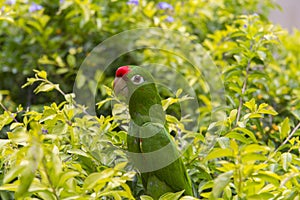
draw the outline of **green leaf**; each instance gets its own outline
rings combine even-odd
[[[60,67],[65,67],[65,63],[64,62],[60,56],[56,56],[55,60],[57,65]]]
[[[269,106],[267,105],[269,104],[263,103],[261,103],[259,106],[258,111],[259,111]]]
[[[233,153],[231,149],[224,149],[220,148],[216,148],[214,149],[207,155],[205,159],[206,161],[218,158],[225,157],[232,157],[233,155]]]
[[[197,200],[199,199],[191,196],[184,196],[179,199],[181,200]]]
[[[212,199],[216,199],[220,197],[224,189],[230,182],[233,175],[234,170],[232,170],[218,176],[214,181],[214,185],[212,191]]]
[[[40,123],[47,121],[47,120],[51,120],[55,118],[56,116],[57,118],[57,114],[56,113],[52,114],[51,115],[48,111],[48,113],[45,113],[42,118],[41,118],[39,122],[42,122]]]
[[[143,195],[139,197],[141,198],[139,199],[144,200],[153,200],[153,198],[151,196]]]
[[[65,185],[67,180],[69,180],[69,179],[74,177],[80,175],[80,173],[76,171],[68,171],[70,172],[63,173],[60,177],[58,184],[58,186],[63,186]]]
[[[280,134],[280,139],[283,140],[288,136],[288,134],[290,131],[289,118],[285,118],[280,127],[279,126]]]
[[[257,113],[251,113],[249,116],[249,118],[262,118],[262,115]]]
[[[114,169],[119,171],[124,169],[127,164],[127,162],[120,162],[122,163],[118,163],[114,168]]]
[[[7,144],[11,142],[10,140],[4,139],[0,139],[0,149],[1,149]]]
[[[224,149],[228,148],[230,145],[230,143],[229,138],[225,137],[220,137],[215,139],[217,140],[217,141],[221,148]]]
[[[24,88],[28,86],[33,84],[34,82],[39,81],[35,78],[27,78],[27,82],[23,85],[22,86],[21,88]]]
[[[243,153],[251,153],[255,152],[260,153],[258,152],[267,153],[270,149],[270,147],[257,144],[249,144],[251,145],[247,145],[243,148],[242,149]]]
[[[41,72],[40,70],[37,74],[38,76],[44,79],[47,79],[47,72],[43,70]]]
[[[290,111],[293,115],[294,116],[295,116],[297,120],[300,120],[300,110],[292,110],[294,111]]]
[[[272,194],[269,192],[264,192],[266,193],[261,193],[249,196],[248,200],[259,200],[257,199],[262,200],[267,200],[274,199],[274,194]]]
[[[43,32],[43,28],[38,21],[34,20],[30,19],[32,20],[28,20],[27,23],[29,25],[34,28],[39,32],[42,33]]]
[[[3,111],[5,112],[1,115],[0,116],[0,130],[6,125],[10,124],[14,119],[16,116],[16,114],[14,113],[12,113],[8,111]]]
[[[74,98],[75,98],[75,94],[73,93],[69,93],[71,94],[66,94],[64,97],[67,102],[72,103]]]
[[[183,90],[182,89],[178,89],[176,92],[175,96],[176,96],[178,99],[181,94]]]
[[[289,165],[291,164],[292,160],[292,154],[288,152],[284,153],[281,155],[282,166],[285,171],[288,171]]]
[[[273,172],[271,171],[260,171],[257,176],[256,174],[255,177],[261,178],[263,180],[267,182],[269,182],[276,186],[277,187],[279,186],[279,182],[281,179],[281,177]]]
[[[5,175],[3,181],[3,183],[9,183],[21,174],[21,173],[25,168],[25,166],[23,165],[16,165],[16,166],[10,169]]]
[[[266,53],[263,51],[258,51],[256,52],[258,56],[260,59],[260,60],[265,61],[266,57]]]
[[[242,94],[242,91],[240,87],[235,85],[230,84],[232,85],[229,86],[230,91],[231,89],[232,91],[237,93],[238,94]]]
[[[67,151],[68,153],[82,156],[90,158],[92,157],[87,153],[83,151],[80,149],[72,149]]]
[[[26,168],[22,171],[22,173],[20,177],[20,184],[15,194],[17,200],[20,197],[24,197],[28,191],[31,184],[34,178],[35,174],[36,166],[34,166],[31,163],[30,166]],[[32,169],[31,166],[33,166],[34,167]]]
[[[201,193],[206,190],[211,190],[212,189],[214,184],[213,180],[211,180],[206,182],[202,185],[199,185],[199,190],[197,190]]]
[[[7,21],[14,24],[15,22],[13,18],[8,16],[0,16],[0,21],[3,21],[1,20],[6,21]]]
[[[238,140],[246,144],[250,144],[252,142],[247,138],[243,135],[243,134],[235,132],[231,132],[225,135],[226,137]]]
[[[104,187],[106,183],[107,183],[111,181],[111,179],[110,177],[114,174],[114,170],[110,168],[109,168],[99,173],[93,173],[88,176],[85,180],[83,186],[86,189],[93,189],[95,186],[100,184],[100,188]]]
[[[74,67],[76,66],[76,59],[74,55],[69,54],[67,57],[67,62],[69,66],[73,68]]]
[[[23,126],[23,123],[15,122],[16,123],[12,123],[10,126],[11,131],[12,130],[18,127]]]
[[[166,110],[167,110],[168,107],[173,104],[178,102],[178,99],[173,98],[169,97],[171,98],[168,98],[164,100],[162,100],[163,109]]]
[[[181,197],[184,192],[184,190],[179,192],[173,193],[167,193],[163,195],[158,199],[160,200],[168,200],[172,199],[173,200],[177,200]]]
[[[232,194],[233,192],[231,188],[230,189],[230,185],[227,185],[224,189],[224,191],[222,197],[225,199],[232,199]]]
[[[113,100],[112,98],[105,98],[105,99],[101,101],[96,104],[97,105],[97,109],[100,109],[104,104]]]
[[[244,103],[244,107],[245,105],[251,112],[255,112],[256,110],[257,105],[256,104],[255,99],[251,99],[250,101]]]
[[[262,161],[266,160],[266,156],[260,154],[254,153],[248,153],[242,156],[242,162],[244,163],[251,162]]]
[[[9,95],[10,91],[9,93],[9,90],[0,90],[0,103],[3,99],[3,95]]]
[[[19,185],[19,181],[15,181],[14,183],[10,184],[5,184],[0,186],[0,190],[9,191],[15,191],[13,192],[17,191],[18,185]]]
[[[258,111],[259,113],[264,114],[269,114],[275,116],[273,115],[278,115],[278,113],[277,112],[273,110],[262,109]]]
[[[48,92],[54,89],[55,89],[56,85],[57,87],[58,85],[47,84],[45,83],[41,83],[34,91],[35,93],[44,92]]]
[[[43,55],[42,57],[38,59],[38,63],[40,64],[49,65],[54,65],[57,63],[54,61],[49,59],[47,55]]]
[[[254,133],[253,133],[249,130],[245,128],[242,128],[238,127],[233,130],[244,132],[242,133],[244,133],[249,136],[252,140],[253,142],[257,143],[256,137],[255,137]]]
[[[79,89],[83,87],[86,82],[86,78],[82,73],[80,70],[77,74],[76,80],[76,84],[78,85],[76,85]]]

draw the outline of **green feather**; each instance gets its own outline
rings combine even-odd
[[[153,78],[149,72],[143,68],[136,66],[130,66],[130,71],[124,78],[128,92],[126,100],[129,106],[129,111],[131,118],[130,128],[128,132],[127,141],[129,155],[134,164],[141,172],[142,182],[147,194],[157,199],[166,192],[176,192],[185,190],[184,195],[193,195],[191,182],[173,139],[167,131],[165,116],[161,103],[161,99],[158,92]],[[132,78],[137,75],[143,77],[144,81],[138,84],[132,82]]]

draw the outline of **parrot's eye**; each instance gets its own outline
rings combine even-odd
[[[131,79],[134,84],[140,84],[144,82],[144,78],[143,77],[139,75],[136,75],[131,78]]]

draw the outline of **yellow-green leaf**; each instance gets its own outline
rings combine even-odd
[[[231,171],[229,171],[220,175],[214,180],[214,184],[212,192],[212,198],[217,200],[218,196],[219,198],[224,189],[229,183],[231,179],[233,174],[233,170]]]
[[[258,111],[259,113],[264,114],[277,115],[278,113],[276,111],[268,109],[269,110],[265,109],[262,109]]]
[[[222,157],[226,157],[228,156],[232,157],[233,155],[233,153],[231,149],[224,149],[220,148],[216,148],[214,149],[206,156],[205,160],[210,160]]]
[[[23,125],[23,123],[15,122],[16,123],[12,123],[10,126],[11,131],[12,130],[15,129],[15,128]]]
[[[235,132],[231,132],[225,135],[226,137],[238,140],[246,144],[249,144],[250,142],[250,140],[243,135],[243,134]]]
[[[25,166],[23,165],[17,165],[15,166],[8,171],[5,175],[3,181],[3,183],[8,183],[12,181],[14,179],[20,175],[25,168]]]
[[[179,192],[173,193],[167,193],[163,195],[158,199],[160,200],[172,200],[170,199],[174,200],[178,200],[184,192],[184,190]]]
[[[262,115],[258,113],[251,113],[249,116],[249,118],[262,118]]]
[[[101,183],[107,183],[111,181],[111,179],[110,177],[114,174],[114,170],[110,168],[109,168],[99,173],[93,173],[91,174],[85,179],[83,187],[86,189],[93,189],[97,184]],[[103,184],[104,187],[105,184]]]
[[[279,126],[280,134],[280,139],[282,140],[287,137],[288,134],[290,130],[289,119],[290,118],[285,118],[280,127]]]
[[[292,154],[288,152],[284,153],[281,155],[282,166],[285,171],[287,171],[289,166],[292,161]]]
[[[127,162],[121,162],[123,163],[119,163],[113,168],[116,170],[123,170],[127,164]]]
[[[139,199],[144,200],[153,200],[153,198],[151,196],[143,195],[139,197],[141,198]]]
[[[257,143],[256,137],[255,137],[254,133],[253,133],[249,130],[245,128],[242,128],[238,127],[233,130],[235,130],[240,131],[244,133],[250,137],[253,141],[253,142]]]
[[[262,179],[267,182],[269,182],[276,186],[279,186],[279,181],[281,180],[280,176],[271,171],[261,171],[256,175],[254,176]]]
[[[250,101],[244,103],[244,107],[245,106],[252,112],[254,112],[256,110],[257,104],[256,106],[255,102],[256,104],[255,99],[251,99]]]
[[[48,92],[54,89],[55,89],[56,86],[59,86],[57,85],[55,85],[42,83],[42,84],[39,85],[34,91],[35,93],[44,92]]]
[[[180,200],[197,200],[199,199],[191,196],[182,196],[184,197],[180,198]]]
[[[37,74],[38,76],[44,79],[47,79],[47,72],[43,70],[41,72],[40,70]]]
[[[237,109],[235,109],[231,111],[229,117],[229,118],[231,121],[232,122],[236,119],[237,111]]]

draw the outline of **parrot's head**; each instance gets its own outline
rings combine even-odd
[[[148,71],[141,67],[137,66],[130,65],[128,66],[122,66],[117,69],[115,75],[114,86],[114,90],[116,94],[119,98],[125,98],[128,102],[130,99],[132,94],[140,88],[142,90],[143,86],[151,84],[154,85],[154,80],[152,76]]]
[[[163,124],[165,121],[165,114],[162,107],[161,103],[161,99],[157,90],[156,85],[152,76],[146,69],[138,66],[128,65],[130,66],[125,66],[119,67],[116,71],[114,83],[114,89],[115,93],[120,100],[124,100],[129,107],[129,112],[132,118],[137,124],[141,124],[148,121],[152,121],[159,122]]]

